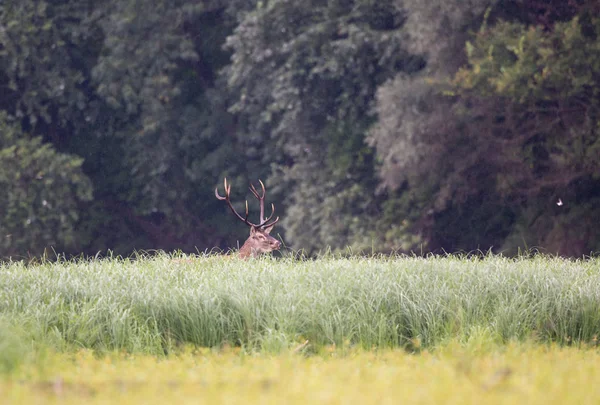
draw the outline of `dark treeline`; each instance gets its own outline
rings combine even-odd
[[[600,0],[328,0],[47,0],[9,0],[0,2],[0,257],[36,256],[49,249],[70,254],[112,251],[124,255],[136,249],[197,250],[232,247],[249,232],[214,196],[214,189],[227,176],[240,212],[251,180],[264,179],[281,220],[276,229],[287,246],[312,253],[328,247],[359,252],[488,250],[516,253],[520,248],[540,247],[549,252],[575,256],[600,250],[600,95]]]

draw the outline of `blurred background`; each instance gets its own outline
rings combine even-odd
[[[258,209],[247,188],[261,178],[281,220],[272,234],[281,237],[287,247],[313,253],[329,248],[356,252],[447,252],[481,250],[517,254],[521,248],[577,257],[600,249],[600,34],[600,0],[327,0],[189,0],[6,0],[0,3],[0,257],[27,258],[50,252],[91,255],[109,250],[124,255],[142,249],[195,251],[233,247],[248,236],[248,230],[213,193],[225,176],[232,185],[232,199],[241,213],[246,197],[255,216]]]

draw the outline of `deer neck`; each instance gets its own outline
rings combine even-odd
[[[252,257],[257,257],[259,253],[257,251],[252,245],[250,241],[248,239],[240,249],[238,253],[238,257],[244,259],[246,259]]]

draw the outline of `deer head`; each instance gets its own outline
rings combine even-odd
[[[252,183],[250,186],[250,190],[255,197],[259,200],[260,206],[260,222],[255,224],[248,221],[249,212],[248,207],[248,202],[246,199],[246,208],[245,217],[243,217],[236,211],[231,203],[230,198],[231,184],[229,186],[225,177],[224,182],[225,196],[218,195],[218,188],[215,189],[215,195],[217,199],[225,201],[234,215],[250,227],[250,235],[238,252],[240,258],[257,257],[261,254],[270,252],[274,250],[279,250],[281,243],[269,234],[280,218],[278,217],[272,220],[274,213],[274,205],[271,203],[272,213],[268,218],[264,219],[264,203],[266,192],[263,182],[259,180],[263,193],[259,193]]]

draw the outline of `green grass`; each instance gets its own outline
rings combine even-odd
[[[570,260],[542,256],[513,259],[498,256],[466,257],[323,258],[309,261],[264,259],[244,261],[222,256],[184,257],[160,254],[132,259],[46,262],[36,265],[5,263],[0,266],[0,392],[5,403],[219,403],[423,403],[498,404],[599,403],[600,390],[594,388],[599,375],[597,340],[600,329],[600,259]]]
[[[70,351],[74,348],[161,355],[175,351],[183,345],[207,347],[240,346],[247,352],[279,352],[288,350],[308,340],[305,352],[317,352],[325,346],[373,348],[401,348],[417,351],[453,340],[468,342],[484,337],[501,344],[513,340],[531,340],[564,344],[594,344],[600,333],[600,260],[592,259],[575,261],[549,257],[511,259],[498,256],[477,257],[456,257],[324,258],[306,261],[266,258],[246,261],[220,256],[183,257],[160,254],[140,258],[49,262],[36,265],[5,263],[0,266],[0,369],[12,370],[31,348],[44,347],[60,351]]]
[[[5,376],[0,376],[0,389],[3,404],[162,404],[166,403],[199,404],[241,403],[246,404],[455,404],[596,404],[600,403],[599,369],[600,353],[597,349],[565,347],[515,342],[500,346],[490,342],[483,345],[450,342],[441,347],[414,355],[399,349],[368,351],[355,348],[341,352],[330,348],[310,357],[287,352],[276,355],[257,353],[247,355],[240,348],[185,350],[167,357],[113,353],[98,357],[89,350],[64,353],[48,353],[41,359]]]

